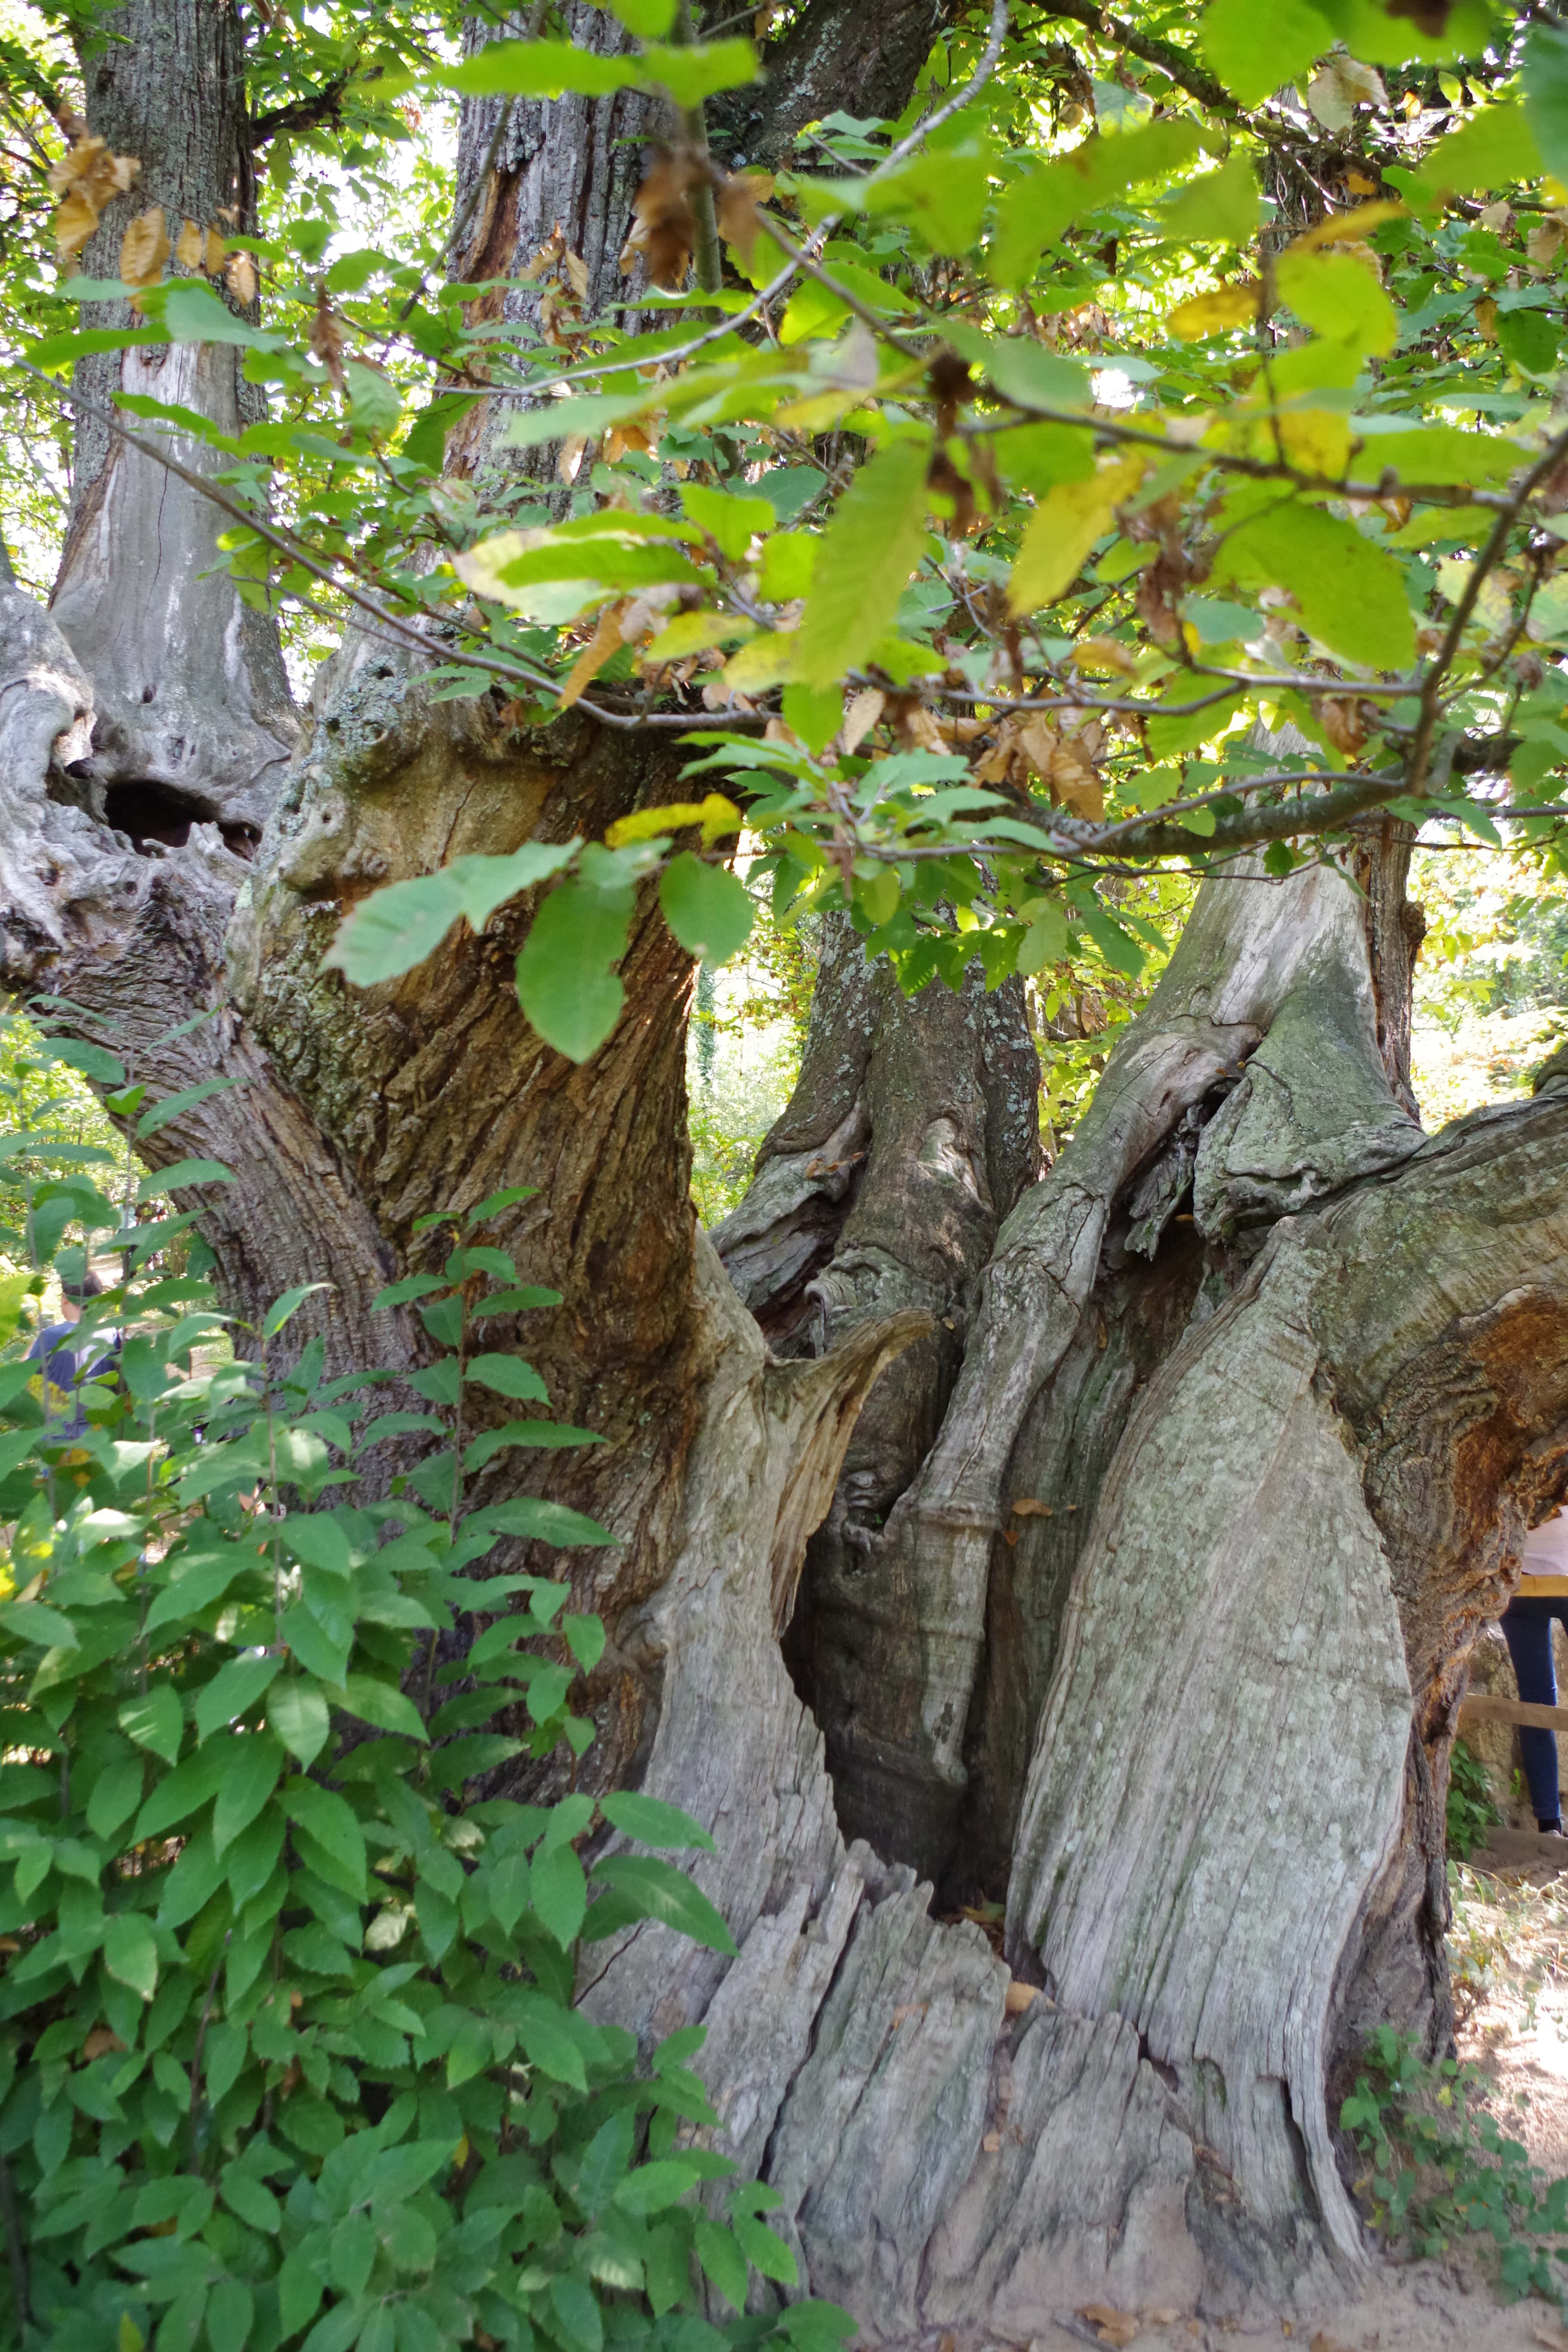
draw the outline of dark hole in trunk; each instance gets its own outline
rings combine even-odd
[[[168,787],[147,780],[110,785],[105,795],[104,818],[112,828],[128,835],[138,852],[144,852],[151,842],[169,847],[183,847],[188,843],[193,824],[212,821],[211,813]],[[217,820],[224,841],[232,853],[249,860],[260,837],[259,828],[249,823]]]

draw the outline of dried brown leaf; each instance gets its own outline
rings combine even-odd
[[[313,356],[325,367],[335,387],[342,393],[345,381],[342,360],[343,339],[341,326],[333,312],[324,282],[318,287],[316,306],[310,334],[310,347]]]
[[[654,446],[648,428],[636,422],[628,422],[611,427],[605,437],[603,455],[606,464],[614,464],[616,459],[629,451],[652,453]]]
[[[226,245],[217,231],[209,227],[205,235],[204,261],[203,266],[206,275],[216,278],[222,274],[227,252]]]
[[[887,698],[877,688],[865,688],[856,694],[846,709],[840,736],[843,752],[847,755],[853,752],[881,718]]]
[[[158,283],[171,251],[163,208],[155,205],[135,217],[127,226],[121,239],[119,266],[123,283],[140,289]]]
[[[1054,1516],[1054,1507],[1034,1497],[1021,1497],[1014,1502],[1011,1507],[1014,1515],[1022,1517],[1048,1517]]]
[[[1334,750],[1348,757],[1353,756],[1363,748],[1366,739],[1363,713],[1359,703],[1351,697],[1324,697],[1319,700],[1318,714],[1324,732]]]
[[[735,251],[742,267],[749,268],[755,242],[763,228],[758,208],[774,190],[773,174],[758,172],[742,172],[728,176],[718,193],[717,217],[721,237]]]
[[[1079,2308],[1078,2315],[1094,2326],[1099,2342],[1114,2347],[1127,2347],[1135,2340],[1141,2329],[1136,2315],[1108,2305],[1096,2303]]]
[[[562,255],[562,267],[566,280],[581,303],[587,299],[589,286],[587,267],[583,257],[574,251],[568,250]]]
[[[103,2025],[98,2025],[89,2032],[82,2048],[82,2057],[89,2063],[102,2055],[121,2053],[127,2048],[122,2040],[110,2029]]]
[[[189,271],[199,270],[203,265],[205,244],[203,232],[195,222],[186,218],[174,247],[174,257],[181,268]]]
[[[983,2151],[988,2154],[994,2154],[1000,2151],[1002,2143],[1000,2132],[991,2131],[984,2135],[981,2143]]]
[[[619,258],[624,274],[640,255],[652,282],[668,289],[678,289],[684,284],[695,240],[695,223],[689,193],[707,176],[708,166],[685,150],[663,154],[650,169],[634,197],[635,225]]]
[[[78,254],[90,238],[98,225],[99,214],[79,189],[71,189],[58,207],[53,217],[53,227],[58,255],[64,259]]]
[[[627,608],[625,599],[609,606],[602,613],[590,640],[577,656],[561,691],[558,707],[563,709],[572,707],[623,643],[622,621]]]
[[[1039,1988],[1014,1979],[1009,1983],[1005,1999],[1005,2012],[1009,2015],[1018,2015],[1027,2011],[1039,1997]]]
[[[241,251],[229,255],[225,268],[225,280],[230,291],[242,308],[248,308],[257,300],[258,281],[254,261],[248,253]]]

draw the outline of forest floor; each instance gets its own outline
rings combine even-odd
[[[1479,2101],[1549,2181],[1568,2174],[1568,1871],[1454,1869],[1451,1941],[1460,2056],[1484,2078]],[[1497,2257],[1487,2240],[1467,2237],[1438,2260],[1402,2260],[1396,2252],[1375,2266],[1353,2298],[1317,2309],[1276,2313],[1258,2308],[1241,2320],[1216,2319],[1159,2306],[1121,2313],[1103,2305],[1060,2315],[1060,2324],[1036,2337],[1028,2352],[1070,2352],[1082,2344],[1138,2347],[1145,2352],[1216,2352],[1284,2343],[1315,2352],[1568,2352],[1568,2331],[1553,2306],[1536,2296],[1508,2304],[1497,2284]],[[1005,2352],[976,2343],[973,2352]]]

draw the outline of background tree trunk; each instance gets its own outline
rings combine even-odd
[[[229,847],[251,854],[298,729],[273,622],[241,603],[216,543],[228,520],[216,508],[114,435],[105,415],[117,390],[196,410],[231,435],[264,415],[264,393],[243,379],[237,345],[180,343],[100,354],[79,362],[74,388],[95,406],[77,412],[71,515],[51,613],[93,685],[92,772],[81,778],[93,815],[136,840],[176,845],[195,820],[217,823]],[[82,47],[88,131],[141,165],[132,190],[110,205],[81,257],[85,276],[105,281],[121,278],[121,240],[132,219],[158,208],[171,246],[188,220],[201,232],[256,231],[255,190],[239,17],[228,0],[120,0]],[[144,428],[188,468],[210,474],[225,462],[195,436],[153,424]],[[121,328],[136,322],[128,303],[88,303],[83,324]]]

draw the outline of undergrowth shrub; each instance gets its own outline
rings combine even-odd
[[[1485,1843],[1488,1831],[1503,1818],[1496,1803],[1486,1766],[1461,1738],[1455,1740],[1450,1756],[1448,1786],[1446,1802],[1446,1840],[1448,1857],[1465,1863],[1478,1847]]]
[[[1568,2295],[1568,2179],[1549,2182],[1519,2140],[1510,2137],[1485,2106],[1486,2081],[1475,2065],[1451,2059],[1432,2063],[1422,2058],[1415,2037],[1384,2025],[1369,2037],[1352,2091],[1342,2104],[1340,2122],[1368,2166],[1353,2186],[1373,2227],[1423,2256],[1440,2256],[1458,2239],[1479,2232],[1497,2248],[1500,2284],[1513,2297],[1533,2292],[1562,2305]]]
[[[550,1576],[475,1575],[503,1537],[582,1547],[613,1540],[595,1521],[541,1499],[465,1510],[466,1477],[502,1447],[588,1443],[588,1433],[535,1419],[466,1432],[465,1403],[477,1386],[526,1404],[547,1401],[533,1368],[489,1334],[555,1296],[527,1287],[481,1231],[516,1191],[451,1221],[443,1271],[393,1285],[382,1304],[411,1303],[443,1353],[410,1382],[426,1410],[369,1413],[377,1373],[324,1381],[320,1339],[280,1360],[303,1289],[280,1297],[258,1330],[230,1329],[205,1280],[149,1265],[187,1215],[132,1223],[89,1160],[63,1192],[32,1182],[22,1235],[34,1259],[0,1286],[0,1525],[8,1530],[0,1606],[0,2344],[6,2351],[431,2352],[466,2343],[581,2352],[642,2344],[679,2352],[787,2337],[799,2352],[829,2352],[850,2325],[833,2306],[805,2302],[746,2318],[755,2274],[793,2288],[795,2260],[762,2218],[777,2195],[755,2181],[713,2189],[733,2168],[686,2138],[715,2119],[691,2063],[702,2029],[676,2032],[640,2068],[634,2038],[574,2006],[579,1948],[649,1918],[729,1953],[724,1920],[666,1853],[712,1844],[689,1815],[636,1793],[466,1802],[475,1777],[521,1753],[581,1755],[593,1735],[572,1699],[605,1634]],[[117,1370],[84,1382],[85,1429],[26,1358],[25,1305],[73,1222],[121,1254],[127,1274],[83,1318],[124,1332]],[[376,1500],[359,1493],[365,1461],[388,1442],[432,1448]],[[94,1069],[130,1119],[150,1117],[119,1064]],[[142,1189],[223,1181],[212,1163],[186,1163]],[[26,1184],[30,1137],[13,1128],[0,1151]]]

